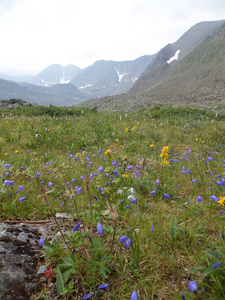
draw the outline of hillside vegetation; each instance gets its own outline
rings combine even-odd
[[[218,117],[213,111],[185,108],[174,108],[170,106],[154,106],[129,113],[105,113],[81,108],[63,109],[52,107],[25,107],[1,111],[0,125],[2,129],[0,140],[0,198],[1,222],[8,220],[35,220],[52,219],[56,212],[71,213],[72,219],[68,222],[58,221],[58,226],[63,229],[60,237],[53,242],[48,236],[41,236],[40,249],[45,256],[45,262],[49,269],[49,283],[33,298],[40,299],[117,299],[223,299],[225,295],[225,277],[224,198],[225,175],[224,171],[225,157],[225,124],[222,116]]]

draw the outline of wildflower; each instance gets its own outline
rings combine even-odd
[[[24,189],[24,187],[23,186],[19,186],[18,190],[21,191],[25,190]]]
[[[162,163],[161,161],[161,165],[162,167],[166,166],[170,166],[169,160],[168,162],[166,159],[163,159]]]
[[[47,270],[41,273],[44,274],[45,274],[46,278],[50,278],[51,281],[53,278],[53,271],[50,265],[50,268]]]
[[[99,234],[99,235],[104,233],[103,227],[102,227],[101,223],[98,223],[97,226],[97,234]]]
[[[108,285],[109,284],[102,284],[97,288],[100,290],[106,289]]]
[[[168,153],[169,147],[168,146],[164,146],[160,155],[161,158],[166,159],[168,157]]]
[[[81,298],[83,299],[81,300],[86,300],[92,297],[93,295],[93,293],[89,293],[87,294]]]
[[[203,201],[201,196],[197,196],[197,201],[200,203]]]
[[[150,144],[150,147],[154,147],[154,144]]]
[[[10,164],[5,164],[4,167],[6,168],[8,168],[12,165]]]
[[[154,196],[156,192],[155,190],[154,190],[149,193]]]
[[[8,154],[6,151],[5,155],[7,156]]]
[[[132,198],[131,201],[134,205],[137,201],[137,199],[136,198]]]
[[[159,185],[160,183],[160,182],[157,178],[156,180],[156,184]]]
[[[131,296],[130,300],[138,300],[138,296],[136,291],[132,291],[134,292],[131,294]]]
[[[62,207],[64,207],[65,203],[64,205],[64,200],[61,204]]]
[[[80,187],[76,190],[77,194],[80,194],[82,192],[82,188]]]
[[[98,200],[98,198],[97,197],[93,195],[93,197],[97,202]]]
[[[127,166],[128,171],[129,170],[133,170],[133,166]]]
[[[100,174],[103,170],[103,166],[100,166],[101,167],[97,170]]]
[[[152,224],[151,231],[154,232],[154,226]]]
[[[190,292],[192,292],[196,293],[198,291],[198,287],[196,282],[195,281],[191,281],[188,283]]]
[[[192,182],[195,183],[198,181],[195,179],[193,179]]]
[[[127,236],[125,235],[123,236],[119,239],[120,243],[122,243],[126,241],[127,240]]]
[[[118,142],[118,139],[117,139],[114,141]]]
[[[213,157],[208,157],[209,162],[210,161],[213,161]]]
[[[132,239],[128,238],[125,244],[125,248],[128,249],[130,248],[131,244],[131,240]]]
[[[23,197],[19,199],[20,202],[24,201],[26,198],[27,197]]]
[[[19,151],[17,150],[15,150],[16,155]]]
[[[210,200],[215,200],[213,201],[218,202],[219,198],[213,195],[211,195],[210,198]]]
[[[75,181],[75,179],[73,179],[72,178],[71,183],[74,183]]]
[[[216,268],[220,265],[222,264],[219,262],[212,265],[213,268]]]
[[[43,239],[42,237],[39,242],[39,245],[42,247],[45,241],[44,237]]]
[[[111,152],[111,150],[109,149],[105,151],[104,154],[105,156],[109,156]]]
[[[9,185],[13,186],[14,185],[14,181],[4,180],[4,184],[5,186]]]
[[[73,231],[77,231],[81,224],[81,222],[79,222],[73,229]]]
[[[80,176],[80,179],[83,180],[84,180],[84,176]]]
[[[124,199],[121,199],[120,203],[123,203],[124,201]]]
[[[48,184],[49,187],[52,187],[53,185],[52,181],[51,183],[50,181]]]
[[[222,196],[222,198],[221,196],[217,202],[219,205],[225,206],[225,196]]]
[[[41,175],[41,173],[40,172],[36,172],[36,176],[38,179]]]
[[[171,198],[170,197],[170,195],[166,193],[164,193],[164,197],[167,199]]]
[[[130,207],[130,205],[128,205],[124,208],[126,209]]]
[[[128,133],[128,128],[127,129],[126,127],[125,132]]]

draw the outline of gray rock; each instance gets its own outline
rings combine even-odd
[[[72,218],[71,214],[63,213],[56,213],[55,216],[56,218],[67,219],[71,219]]]
[[[25,225],[17,226],[0,223],[0,266],[1,274],[0,295],[0,299],[10,300],[15,299],[19,300],[30,299],[30,297],[36,290],[40,290],[40,282],[36,281],[36,277],[38,258],[40,251],[39,240],[41,236],[41,232],[38,227],[31,225]]]

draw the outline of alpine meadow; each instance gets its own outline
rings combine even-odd
[[[37,247],[40,254],[33,275],[35,287],[30,299],[132,299],[225,299],[225,226],[224,219],[225,193],[225,127],[224,114],[215,111],[190,107],[176,107],[161,104],[151,106],[130,112],[100,112],[95,109],[34,106],[1,110],[0,124],[1,128],[0,147],[0,207],[2,223],[22,224],[38,224],[43,228],[42,233],[38,235]],[[4,277],[1,268],[0,277],[0,289],[1,299],[7,299]],[[43,272],[37,272],[43,264],[45,268]],[[1,242],[9,242],[5,237],[4,241],[1,234]],[[59,213],[63,214],[63,218],[56,218]],[[41,278],[45,281],[39,286]]]

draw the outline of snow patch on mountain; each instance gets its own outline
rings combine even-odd
[[[138,80],[138,76],[137,78],[136,76],[132,78],[132,81],[133,83]]]
[[[82,89],[93,86],[93,84],[87,84],[84,86],[79,87],[79,89]]]
[[[177,60],[178,60],[178,55],[179,57],[180,50],[177,50],[174,56],[170,58],[167,62],[169,65],[172,61]]]
[[[43,80],[42,78],[41,81],[42,82],[44,86],[48,87],[48,82]]]
[[[60,77],[60,84],[68,84],[70,82],[71,78],[67,79],[67,78],[65,74],[65,70],[63,70],[63,77]]]
[[[123,77],[126,73],[120,74],[120,72],[115,68],[114,68],[118,76],[118,80],[120,83]]]

